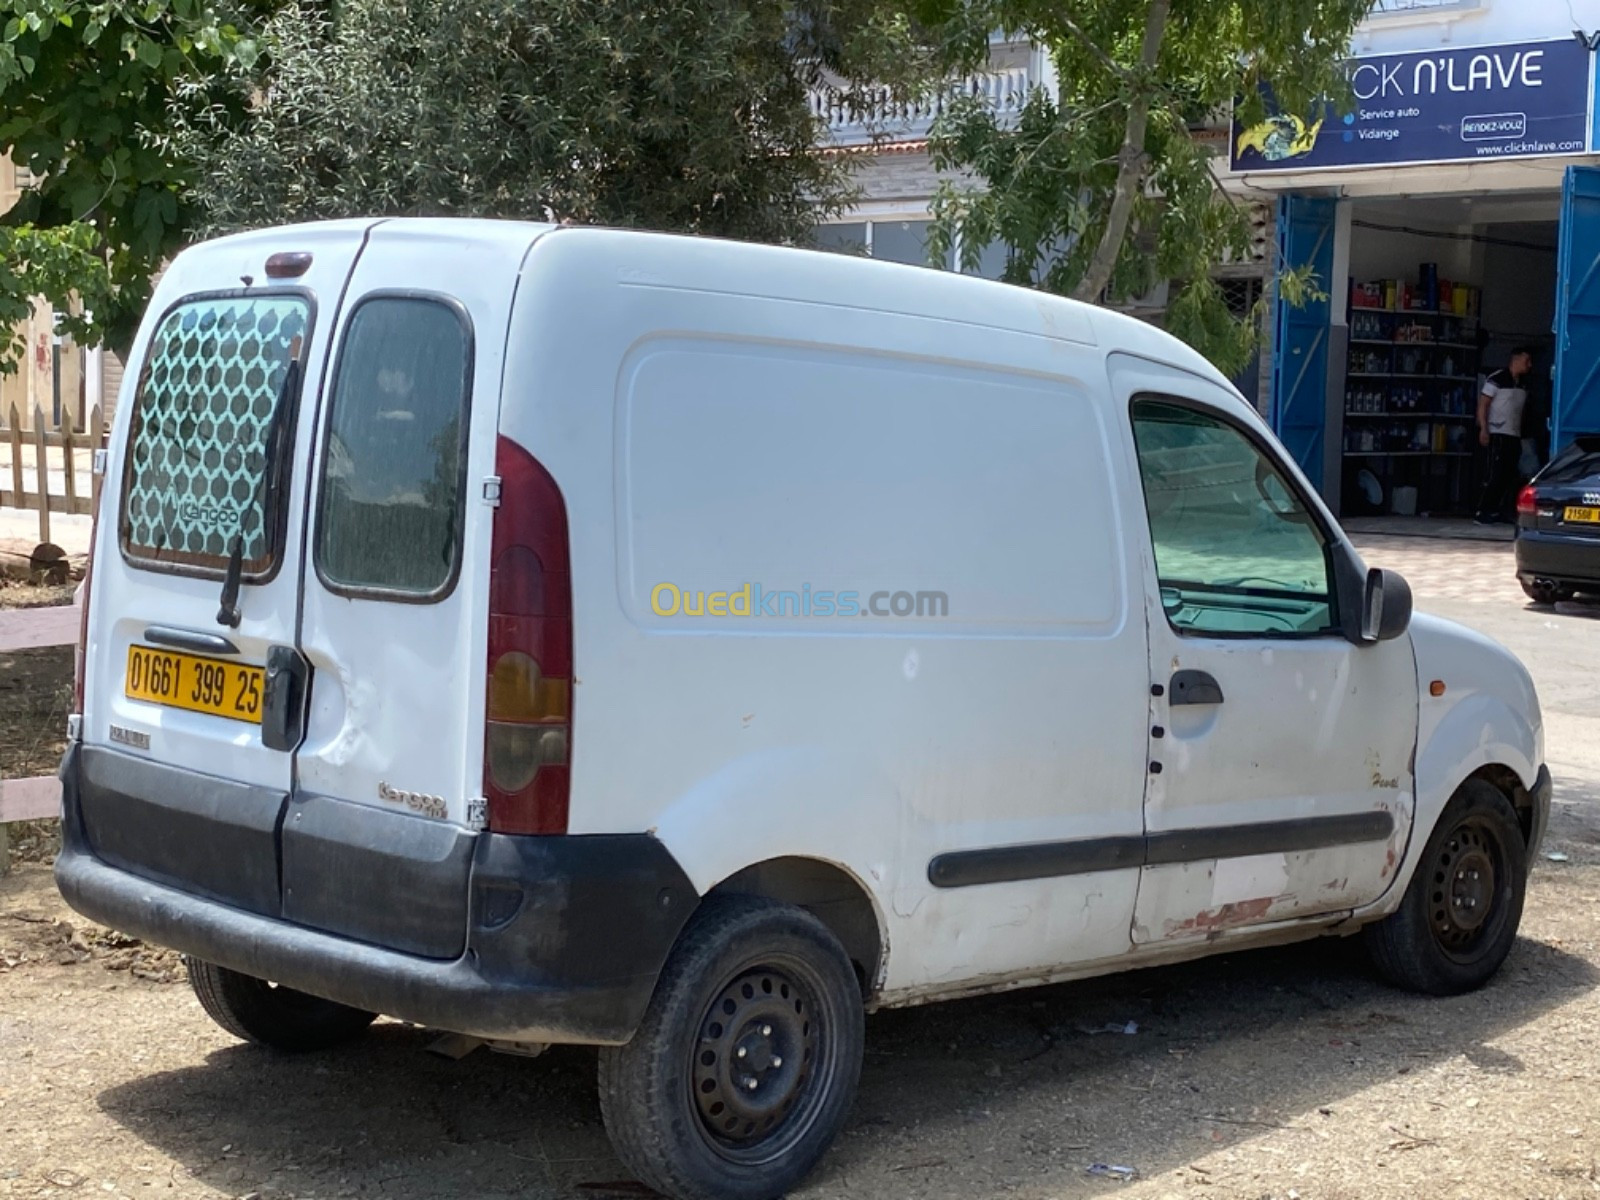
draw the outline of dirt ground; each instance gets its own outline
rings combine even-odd
[[[861,1095],[848,1129],[800,1196],[813,1200],[1126,1197],[1246,1200],[1523,1197],[1549,1200],[1600,1195],[1600,815],[1600,775],[1561,768],[1552,831],[1533,878],[1521,937],[1501,977],[1478,994],[1440,1001],[1401,994],[1374,982],[1354,940],[1337,940],[871,1017]],[[236,1043],[200,1013],[172,956],[95,929],[64,909],[40,860],[0,881],[0,1197],[371,1197],[614,1198],[646,1196],[611,1155],[600,1124],[590,1051],[556,1050],[532,1061],[480,1051],[456,1062],[427,1053],[429,1033],[384,1021],[361,1043],[323,1056],[288,1058]],[[1484,590],[1484,565],[1443,546],[1410,571],[1421,595],[1506,610],[1510,638],[1561,639],[1539,679],[1552,732],[1552,769],[1588,738],[1600,610],[1541,613]],[[1092,1163],[1135,1168],[1131,1183],[1088,1173]]]

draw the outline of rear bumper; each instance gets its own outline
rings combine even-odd
[[[628,1040],[644,1015],[660,969],[698,899],[692,885],[659,841],[647,835],[527,837],[480,833],[472,850],[469,913],[463,953],[449,959],[429,958],[331,933],[186,890],[180,880],[152,878],[98,857],[84,826],[80,796],[84,756],[111,752],[74,746],[63,761],[63,850],[56,863],[56,883],[67,902],[83,916],[145,940],[240,972],[345,1004],[434,1028],[487,1038],[556,1043],[619,1044]],[[392,888],[374,887],[365,897],[369,904],[405,906],[412,899]]]
[[[1582,589],[1600,590],[1600,537],[1566,534],[1519,528],[1515,544],[1515,554],[1518,576],[1525,581],[1544,579]]]

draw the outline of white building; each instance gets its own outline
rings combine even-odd
[[[1554,409],[1557,438],[1600,429],[1600,269],[1588,276],[1600,253],[1600,131],[1596,131],[1596,46],[1600,46],[1600,0],[1380,0],[1350,46],[1354,112],[1334,111],[1320,124],[1214,132],[1225,187],[1262,208],[1258,256],[1223,269],[1240,312],[1253,302],[1278,261],[1314,265],[1329,301],[1298,308],[1275,304],[1263,362],[1239,379],[1325,495],[1348,512],[1464,512],[1476,495],[1480,466],[1471,414],[1482,372],[1500,366],[1514,345],[1537,350],[1535,404]],[[904,113],[879,112],[870,126],[818,105],[835,147],[867,147],[875,127],[885,134],[858,175],[865,197],[856,210],[822,231],[825,246],[866,246],[875,257],[924,264],[929,201],[937,184],[925,147],[937,100]],[[1002,115],[1016,111],[1030,86],[1054,87],[1048,57],[1025,43],[994,41],[988,71],[957,86],[987,97]],[[1352,307],[1352,297],[1398,308],[1411,297],[1411,312]],[[1160,293],[1134,311],[1159,320]],[[982,274],[997,276],[1004,258],[986,254]],[[1583,270],[1560,272],[1562,255]]]

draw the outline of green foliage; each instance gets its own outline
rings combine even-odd
[[[125,347],[148,298],[151,275],[180,243],[193,215],[184,194],[188,165],[170,154],[162,138],[179,85],[192,90],[228,64],[254,61],[258,46],[203,0],[0,0],[0,148],[40,180],[0,221],[7,256],[0,282],[0,321],[31,306],[28,295],[39,295],[71,317],[68,327],[85,342]],[[14,353],[0,345],[0,367],[14,364]]]
[[[819,127],[807,103],[807,89],[828,79],[874,79],[907,89],[929,64],[906,17],[870,0],[809,0],[798,9],[756,0],[469,0],[344,0],[333,11],[311,6],[286,8],[265,26],[272,54],[253,70],[236,70],[222,99],[184,94],[173,151],[198,165],[195,195],[211,232],[292,220],[361,215],[476,215],[649,227],[773,241],[799,240],[850,199],[847,162],[814,149]],[[236,120],[238,104],[249,99],[248,121]]]
[[[53,229],[0,226],[0,373],[13,373],[27,349],[20,325],[33,314],[33,296],[79,297],[85,307],[103,309],[112,302],[115,290],[107,263],[100,254],[95,231],[88,224],[76,223]],[[58,309],[60,330],[83,342],[93,339],[93,324],[83,316],[83,308],[73,311],[64,304]]]
[[[1286,111],[1310,112],[1318,97],[1345,93],[1341,67],[1352,34],[1373,0],[935,0],[917,0],[916,16],[939,27],[953,64],[970,69],[981,62],[981,30],[1000,28],[1027,36],[1047,49],[1060,82],[1060,102],[1036,90],[1013,127],[1005,129],[977,102],[958,105],[936,128],[932,152],[940,170],[969,172],[978,186],[946,181],[936,195],[930,253],[941,254],[958,238],[968,265],[995,239],[1008,248],[1007,279],[1082,298],[1117,301],[1144,293],[1162,278],[1175,281],[1166,324],[1228,372],[1244,366],[1256,346],[1257,315],[1241,322],[1231,316],[1209,273],[1229,255],[1242,262],[1249,245],[1248,213],[1219,192],[1209,154],[1193,140],[1191,128],[1225,114],[1238,96],[1245,121],[1262,114],[1258,84],[1269,80]],[[1292,286],[1279,289],[1288,302],[1302,292]]]

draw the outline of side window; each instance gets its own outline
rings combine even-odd
[[[450,590],[459,571],[466,435],[471,377],[471,333],[464,315],[440,299],[380,295],[360,302],[348,323],[334,380],[320,491],[315,560],[319,576],[333,591],[423,600],[440,598]]]
[[[1272,460],[1244,432],[1218,416],[1171,402],[1139,398],[1132,405],[1132,420],[1163,605],[1171,625],[1182,634],[1250,636],[1300,636],[1334,631],[1336,618],[1326,540],[1314,518]]]
[[[130,562],[199,571],[222,571],[237,542],[246,578],[261,578],[277,564],[279,532],[264,521],[263,486],[274,416],[280,429],[291,429],[299,394],[299,372],[289,368],[300,357],[311,319],[311,302],[303,295],[260,293],[254,295],[198,297],[177,304],[165,315],[152,337],[136,391],[119,524],[121,545]]]

